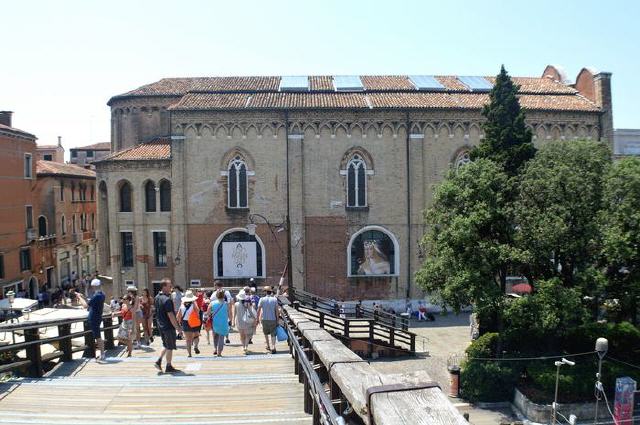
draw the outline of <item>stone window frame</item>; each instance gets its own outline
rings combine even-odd
[[[363,227],[356,232],[352,234],[347,247],[347,277],[352,278],[375,278],[400,277],[400,246],[397,238],[394,233],[384,227],[376,225],[368,225]],[[392,241],[394,245],[394,273],[385,275],[370,275],[372,276],[353,274],[351,272],[351,262],[352,244],[359,235],[367,231],[371,231],[372,230],[379,231],[387,235]]]
[[[33,179],[33,158],[31,153],[24,153],[24,162],[23,166],[24,178],[27,179]]]
[[[250,201],[251,187],[255,182],[255,163],[249,154],[239,147],[235,147],[225,154],[222,159],[221,164],[222,171],[219,173],[222,178],[222,184],[226,193],[225,207],[229,210],[234,211],[245,211],[250,209]],[[231,206],[229,170],[235,161],[239,161],[243,162],[246,168],[246,206]],[[239,184],[237,192],[239,189]]]
[[[144,193],[144,207],[145,205],[144,213],[153,213],[157,212],[157,201],[159,189],[155,182],[152,179],[146,180],[142,186]]]
[[[472,161],[470,157],[471,147],[465,146],[457,150],[453,157],[452,165],[453,169],[457,172],[461,168],[471,163]]]
[[[41,237],[45,237],[50,233],[49,230],[49,225],[47,217],[43,215],[39,215],[38,218],[38,236]],[[44,219],[44,232],[41,232],[42,228],[41,227],[41,219]]]
[[[61,218],[61,235],[66,235],[66,219],[64,215],[62,215]]]
[[[133,213],[134,209],[134,199],[133,186],[129,180],[124,179],[119,181],[117,186],[118,188],[118,212],[123,213]],[[123,211],[123,199],[122,192],[125,186],[129,187],[129,205],[128,211]]]
[[[157,189],[159,193],[159,212],[171,212],[172,205],[171,204],[172,184],[170,180],[165,178],[161,178],[157,186]],[[168,184],[168,188],[166,187]]]
[[[347,151],[341,162],[339,173],[345,180],[345,208],[349,210],[357,210],[368,209],[369,205],[369,199],[368,195],[369,187],[369,176],[373,176],[375,174],[371,155],[364,149],[360,147],[354,147]],[[359,179],[356,174],[355,191],[355,196],[356,200],[355,205],[349,205],[349,167],[356,162],[364,168],[364,205],[359,205],[358,201],[358,189],[361,188]]]

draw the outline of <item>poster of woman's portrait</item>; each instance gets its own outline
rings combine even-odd
[[[358,235],[352,243],[351,250],[351,275],[374,276],[386,276],[395,274],[395,250],[393,241],[388,235],[381,231],[375,230],[368,230]]]

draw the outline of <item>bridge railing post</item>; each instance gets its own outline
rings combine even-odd
[[[312,414],[312,406],[313,402],[310,390],[310,387],[309,380],[305,373],[303,373],[304,377],[304,412],[308,414]]]
[[[26,342],[31,342],[36,341],[36,343],[30,345],[25,349],[27,358],[31,362],[28,369],[29,376],[36,378],[42,377],[44,373],[42,365],[41,348],[39,341],[39,329],[37,328],[24,329],[24,337]]]
[[[91,332],[90,326],[88,321],[83,321],[83,327],[84,331],[87,332],[84,336],[85,348],[83,355],[83,357],[91,358],[95,357],[96,352],[95,351],[95,341]]]
[[[105,349],[111,349],[115,348],[113,330],[110,326],[113,326],[113,319],[110,317],[105,317],[103,320],[103,329],[105,344]]]
[[[63,324],[58,326],[58,335],[61,337],[67,337],[60,340],[59,343],[59,348],[62,353],[61,361],[65,362],[72,360],[72,345],[70,335],[71,328],[71,324]]]
[[[375,334],[374,335],[375,325],[375,320],[368,319],[369,327],[369,342],[367,350],[368,352],[368,357],[371,358],[373,353],[373,346]]]
[[[411,352],[415,352],[416,348],[416,335],[412,333],[410,336],[410,350]]]
[[[349,337],[350,333],[350,324],[349,319],[343,318],[343,334],[345,337]]]
[[[325,314],[323,312],[319,312],[319,327],[324,329],[325,323]]]

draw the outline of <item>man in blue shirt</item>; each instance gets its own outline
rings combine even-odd
[[[104,341],[101,336],[101,326],[105,299],[105,295],[101,288],[101,281],[96,278],[91,281],[91,286],[94,291],[93,296],[87,301],[82,294],[76,293],[78,300],[88,311],[88,320],[93,336],[96,341],[96,347],[100,354],[97,360],[103,361],[106,359],[106,355],[104,347]]]

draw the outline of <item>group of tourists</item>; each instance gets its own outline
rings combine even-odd
[[[172,364],[173,351],[177,350],[177,340],[184,338],[188,358],[200,354],[200,341],[203,330],[208,344],[213,346],[213,355],[221,358],[225,344],[230,344],[229,336],[233,327],[238,332],[244,354],[248,354],[257,327],[261,324],[265,340],[265,348],[267,352],[276,354],[276,331],[280,314],[280,308],[273,288],[269,285],[263,288],[264,296],[259,297],[255,287],[244,287],[234,298],[229,291],[224,289],[221,281],[215,281],[215,291],[204,291],[200,289],[183,291],[178,287],[174,288],[170,279],[165,278],[161,282],[160,292],[153,299],[146,288],[140,296],[135,286],[127,287],[127,294],[119,299],[112,299],[110,306],[113,315],[120,314],[122,319],[117,335],[118,342],[126,346],[128,358],[132,355],[133,349],[153,342],[153,318],[155,317],[163,348],[155,365],[161,372],[164,359],[166,373],[172,373],[177,371]],[[96,278],[91,283],[93,294],[88,300],[79,293],[78,302],[90,311],[88,319],[99,354],[98,358],[104,360],[105,356],[104,345],[100,332],[105,296],[101,289],[100,280]]]

